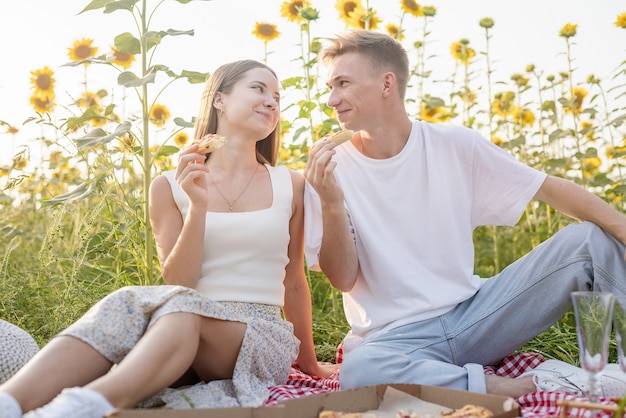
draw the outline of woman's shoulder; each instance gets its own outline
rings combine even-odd
[[[150,198],[151,202],[159,202],[163,203],[170,200],[175,200],[175,196],[179,194],[182,190],[176,181],[175,176],[175,171],[171,170],[171,171],[164,172],[154,177],[150,185]]]

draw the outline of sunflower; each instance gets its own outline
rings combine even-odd
[[[264,22],[256,22],[254,30],[252,32],[253,35],[262,40],[267,44],[270,41],[278,37],[280,34],[277,29],[276,25]]]
[[[512,114],[514,107],[514,103],[515,95],[512,91],[508,91],[503,93],[497,93],[494,97],[492,104],[492,112],[500,117],[505,118]]]
[[[475,56],[475,51],[468,46],[469,41],[463,38],[461,41],[455,42],[451,44],[450,50],[453,57],[458,61],[465,65],[468,65],[470,60]]]
[[[494,25],[494,21],[492,18],[486,17],[484,18],[482,18],[479,22],[479,26],[485,28],[485,29],[489,29],[493,27]]]
[[[419,5],[416,1],[412,0],[401,0],[401,7],[403,11],[404,12],[418,17],[420,16],[424,16],[424,13],[421,5]]]
[[[582,163],[582,167],[584,174],[585,178],[590,178],[600,167],[603,161],[598,157],[589,157],[587,158],[583,158]]]
[[[583,101],[588,94],[587,90],[581,87],[574,87],[572,90],[572,95],[565,105],[563,105],[564,110],[569,113],[581,113]]]
[[[127,52],[118,50],[113,46],[111,54],[112,54],[114,58],[112,62],[117,65],[127,70],[135,60],[135,55]]]
[[[588,121],[582,121],[581,124],[581,128],[580,130],[582,134],[584,134],[587,139],[592,142],[594,142],[598,139],[595,136],[595,129],[594,124]]]
[[[89,108],[93,106],[100,106],[100,100],[101,98],[99,94],[92,92],[87,91],[82,93],[81,98],[78,99],[77,103],[80,107],[85,109]]]
[[[159,104],[155,104],[150,111],[150,122],[154,123],[156,126],[160,127],[164,125],[171,116],[169,111],[166,106]]]
[[[286,18],[289,22],[305,23],[306,19],[302,17],[300,11],[304,8],[311,7],[309,1],[303,0],[290,0],[282,3],[281,8],[281,16]]]
[[[99,127],[105,125],[108,121],[108,119],[104,117],[95,117],[91,119],[90,122],[94,127]]]
[[[189,137],[187,133],[183,131],[179,131],[174,137],[174,142],[178,147],[182,147],[188,143]]]
[[[420,118],[422,121],[434,123],[442,123],[448,121],[450,118],[450,113],[448,109],[444,106],[438,106],[425,102],[421,102]]]
[[[399,41],[402,41],[405,37],[404,32],[401,27],[392,23],[389,23],[386,27],[387,33],[393,38]]]
[[[491,137],[491,142],[500,147],[502,147],[504,144],[504,140],[500,137],[495,135]]]
[[[381,19],[378,18],[376,11],[372,10],[369,14],[364,11],[361,13],[352,13],[352,19],[348,25],[355,28],[360,29],[374,30],[378,28],[379,23],[381,23]]]
[[[54,98],[54,86],[55,80],[53,77],[54,73],[48,66],[44,66],[44,67],[30,72],[32,76],[30,80],[34,89],[35,90],[33,94],[38,97],[45,98]]]
[[[424,6],[422,9],[424,16],[429,17],[434,17],[436,14],[437,9],[433,6]]]
[[[530,109],[526,108],[519,107],[515,107],[513,111],[513,118],[516,123],[521,126],[532,126],[534,123],[536,118],[534,114]]]
[[[617,18],[615,24],[617,27],[626,29],[626,12],[624,12],[617,16]]]
[[[69,163],[69,158],[65,157],[61,151],[56,150],[51,152],[49,158],[50,168],[53,169],[67,170],[70,168]]]
[[[563,26],[559,32],[559,36],[563,37],[568,38],[575,36],[577,32],[577,24],[574,24],[568,23]]]
[[[365,10],[360,0],[337,0],[335,8],[339,11],[339,16],[344,22],[348,26],[353,25],[354,15],[365,16]]]
[[[7,129],[6,133],[14,135],[18,133],[19,131],[20,130],[16,127],[12,125],[9,125]]]
[[[79,61],[87,59],[96,55],[98,47],[93,47],[91,46],[93,39],[83,38],[80,40],[75,41],[72,48],[68,48],[69,56],[72,61]]]
[[[471,104],[475,104],[477,101],[477,94],[469,89],[465,89],[459,96],[464,103]]]
[[[21,154],[19,154],[13,158],[12,165],[13,169],[21,170],[25,168],[28,164],[28,160],[25,155]]]
[[[55,105],[54,101],[54,97],[43,97],[43,98],[36,96],[31,96],[30,102],[36,112],[42,113],[51,112]]]
[[[515,84],[519,87],[523,87],[527,85],[529,81],[529,79],[522,74],[516,73],[511,76],[511,80],[515,82]]]
[[[132,151],[133,148],[137,146],[137,144],[134,138],[128,135],[124,135],[118,138],[119,144],[119,149],[123,151]]]

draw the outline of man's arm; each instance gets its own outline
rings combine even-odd
[[[546,203],[555,209],[567,215],[582,221],[589,221],[594,223],[626,245],[626,217],[607,203],[597,196],[576,184],[570,181],[560,178],[552,176],[548,176],[533,198]]]
[[[323,231],[321,248],[319,255],[319,266],[334,287],[344,292],[352,289],[357,277],[359,266],[355,245],[344,207],[344,197],[343,192],[337,183],[334,174],[336,163],[331,160],[335,153],[334,148],[336,144],[326,141],[315,144],[309,155],[309,159],[304,173],[309,183],[319,196],[322,210],[322,227]]]

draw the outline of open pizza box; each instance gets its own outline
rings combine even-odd
[[[374,411],[385,406],[392,408],[393,414],[398,415],[393,401],[400,398],[404,401],[412,397],[417,398],[428,407],[446,407],[450,409],[459,409],[466,405],[475,405],[484,407],[493,412],[495,418],[513,418],[521,416],[519,406],[512,398],[423,385],[401,384],[380,385],[309,396],[283,401],[276,406],[269,407],[245,408],[189,409],[182,410],[162,409],[127,409],[117,412],[113,417],[126,418],[287,418],[318,418],[321,411],[356,412]],[[425,416],[423,412],[417,415]]]
[[[240,407],[205,409],[122,409],[107,417],[116,418],[213,418],[288,418],[285,412],[285,408],[281,406],[273,407]]]
[[[409,400],[413,397],[423,401],[422,407],[427,408],[420,411],[412,409],[416,415],[423,417],[432,414],[439,415],[429,408],[442,406],[448,409],[458,409],[468,405],[475,405],[484,407],[493,412],[495,418],[513,418],[521,416],[519,406],[512,398],[424,385],[408,384],[395,384],[393,385],[380,385],[310,396],[281,402],[286,409],[285,417],[294,418],[318,418],[320,411],[361,412],[368,412],[378,415],[376,410],[383,409],[383,402],[386,404],[388,415],[384,415],[380,411],[380,416],[397,416],[398,408],[407,412],[406,408],[394,405],[394,399],[400,402]],[[375,415],[364,415],[368,417]]]

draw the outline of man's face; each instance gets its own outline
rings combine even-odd
[[[367,60],[357,53],[348,53],[336,57],[329,66],[328,78],[326,83],[330,90],[328,105],[335,110],[337,118],[344,128],[356,130],[365,129],[368,120],[381,102],[382,77],[377,77],[372,70]]]

